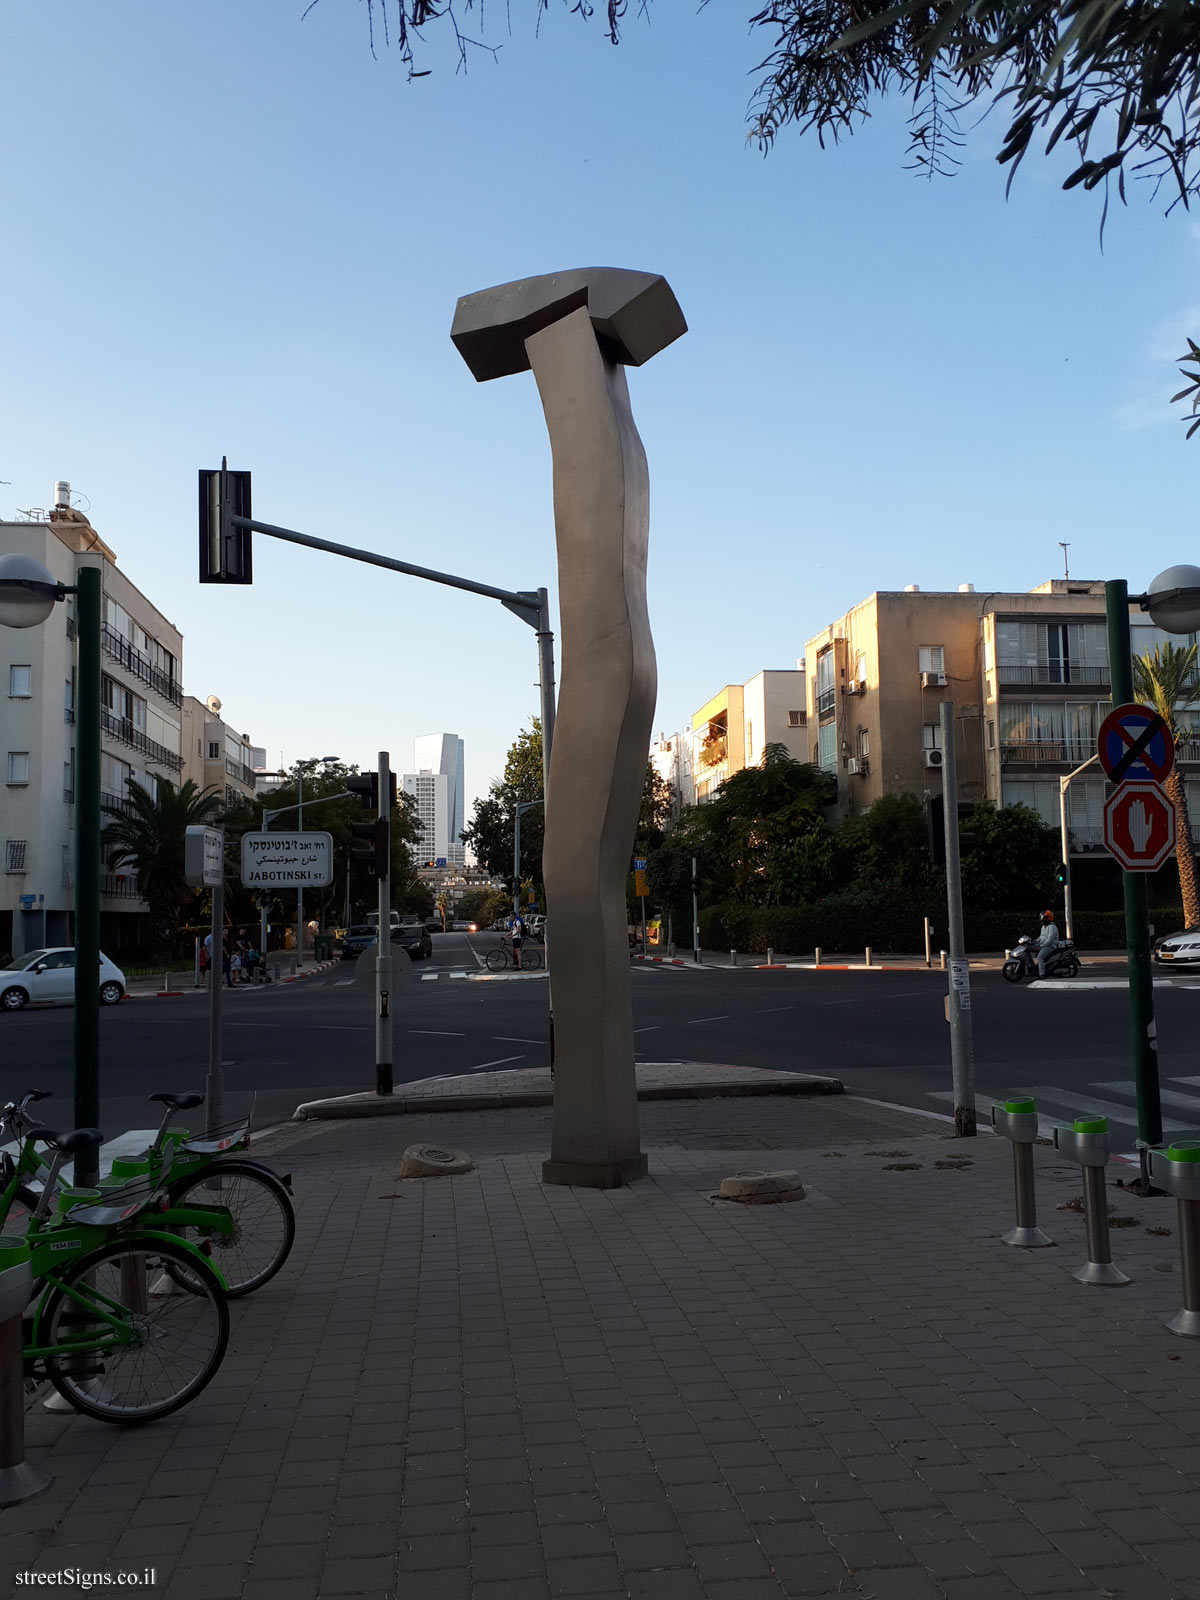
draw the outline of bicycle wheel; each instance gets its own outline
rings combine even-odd
[[[536,970],[541,968],[543,960],[541,950],[525,947],[522,951],[522,967],[531,970]]]
[[[262,1286],[276,1274],[291,1251],[295,1236],[295,1213],[286,1186],[273,1172],[251,1163],[223,1159],[171,1186],[168,1192],[172,1205],[194,1203],[227,1207],[234,1221],[234,1236],[226,1241],[216,1234],[210,1235],[212,1259],[227,1280],[229,1297],[241,1297]],[[200,1287],[191,1267],[169,1264],[166,1270],[176,1283],[193,1293]]]
[[[132,1235],[113,1241],[74,1264],[63,1285],[50,1290],[40,1324],[43,1345],[92,1343],[93,1348],[46,1357],[46,1371],[53,1385],[76,1409],[100,1420],[119,1423],[145,1422],[170,1414],[192,1400],[214,1376],[225,1353],[229,1334],[229,1309],[215,1275],[207,1278],[197,1262],[194,1266],[198,1292],[185,1296],[156,1294],[155,1280],[182,1260],[192,1266],[190,1254],[182,1245]],[[130,1343],[118,1342],[122,1333],[133,1334]],[[82,1303],[66,1292],[66,1286],[82,1298]]]
[[[502,947],[498,947],[489,951],[486,957],[486,964],[489,970],[498,971],[507,965],[507,951]]]

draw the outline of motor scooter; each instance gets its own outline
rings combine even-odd
[[[1013,948],[1005,952],[1006,959],[1002,968],[1002,975],[1009,982],[1018,983],[1028,976],[1037,976],[1038,945],[1030,936],[1024,934]],[[1046,976],[1073,978],[1078,975],[1081,965],[1072,940],[1060,940],[1046,962]]]

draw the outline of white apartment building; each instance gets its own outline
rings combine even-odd
[[[667,735],[661,732],[651,747],[650,760],[660,778],[670,787],[672,795],[672,820],[677,820],[682,809],[695,804],[695,787],[693,767],[693,752],[691,726],[683,731]]]
[[[45,944],[72,944],[74,894],[76,628],[73,597],[68,597],[40,627],[0,630],[0,947],[17,955]],[[101,804],[126,806],[130,778],[153,792],[160,777],[181,781],[182,635],[118,567],[115,555],[81,512],[70,508],[70,485],[59,483],[51,512],[30,512],[25,520],[0,521],[0,554],[22,553],[43,564],[61,584],[75,586],[77,569],[91,565],[102,573],[101,692]],[[129,872],[101,868],[101,945],[111,956],[140,941],[146,907]]]
[[[781,743],[796,760],[807,760],[806,672],[802,658],[794,669],[764,669],[744,684],[727,685],[696,712],[691,720],[692,767],[696,804],[710,800],[724,781],[746,767],[759,766],[767,744]]]
[[[414,740],[414,771],[401,776],[400,787],[414,798],[423,833],[417,854],[420,861],[433,860],[459,866],[465,864],[465,848],[460,837],[465,825],[464,740],[448,732],[416,736]]]

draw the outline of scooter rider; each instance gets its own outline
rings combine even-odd
[[[1041,928],[1037,941],[1037,962],[1039,978],[1045,978],[1047,964],[1059,944],[1059,937],[1052,910],[1045,910],[1041,917]]]

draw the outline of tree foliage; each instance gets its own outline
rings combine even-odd
[[[185,878],[185,830],[190,826],[216,824],[222,816],[223,798],[213,791],[203,791],[190,779],[177,788],[169,779],[159,779],[155,795],[134,779],[128,780],[124,807],[102,806],[102,811],[109,819],[101,830],[101,845],[115,868],[128,866],[135,870],[139,894],[149,904],[153,939],[157,954],[170,955],[177,930],[195,893]]]
[[[1200,676],[1196,671],[1197,645],[1181,647],[1168,642],[1141,656],[1135,656],[1132,661],[1135,690],[1140,699],[1159,712],[1176,744],[1193,737],[1191,720],[1184,720],[1186,713],[1200,703]],[[1189,930],[1200,926],[1200,903],[1186,789],[1177,764],[1164,782],[1164,788],[1176,811],[1176,855],[1185,925]]]
[[[532,717],[530,728],[522,730],[508,751],[503,776],[490,782],[488,796],[476,799],[471,819],[460,837],[472,850],[476,860],[492,876],[504,879],[511,894],[513,877],[514,823],[517,802],[533,802],[543,798],[542,739],[540,718]],[[521,813],[520,879],[541,885],[544,829],[544,807],[532,804]]]

